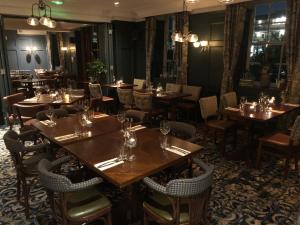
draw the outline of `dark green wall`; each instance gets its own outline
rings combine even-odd
[[[188,84],[202,86],[203,88],[202,96],[217,94],[219,93],[223,71],[223,57],[224,35],[224,11],[219,12],[215,12],[199,14],[195,14],[190,16],[190,30],[194,33],[198,34],[200,40],[206,40],[210,41],[210,47],[206,52],[201,52],[200,48],[195,48],[191,44],[189,49],[188,66]]]

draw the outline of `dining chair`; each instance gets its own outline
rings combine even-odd
[[[170,83],[166,83],[166,92],[171,92],[180,93],[182,88],[182,85],[178,84]]]
[[[199,111],[199,100],[202,88],[203,87],[195,86],[183,85],[182,88],[182,93],[190,95],[191,96],[184,97],[181,102],[178,103],[177,106],[180,111],[185,114],[186,114],[188,119],[195,119],[197,111]]]
[[[136,124],[142,124],[146,122],[146,113],[142,111],[138,110],[130,109],[125,112],[125,117],[133,120],[131,121]]]
[[[6,114],[5,118],[7,122],[7,123],[9,126],[11,130],[13,126],[16,123],[18,115],[13,105],[19,102],[24,100],[25,98],[25,97],[24,93],[17,93],[15,94],[14,94],[3,97],[3,101],[4,107]]]
[[[134,78],[133,84],[134,84],[133,90],[139,90],[144,89],[144,88],[146,84],[146,80],[142,79],[140,79]]]
[[[3,139],[6,147],[10,153],[16,172],[17,184],[16,182],[17,194],[17,200],[20,201],[22,197],[25,201],[21,203],[25,205],[25,213],[27,218],[29,218],[29,201],[30,187],[32,183],[32,179],[31,182],[28,182],[28,178],[32,178],[37,177],[37,171],[36,167],[40,159],[46,158],[51,159],[51,155],[46,151],[49,149],[49,145],[43,143],[36,145],[29,146],[25,146],[23,142],[27,139],[27,135],[31,135],[31,131],[27,131],[20,135],[13,130],[9,130],[4,134]]]
[[[61,108],[65,110],[70,114],[75,114],[84,111],[82,104],[85,98],[82,98],[84,99],[78,101],[74,104],[70,105],[62,105]],[[85,95],[85,89],[68,89],[68,94],[72,97],[86,96]]]
[[[123,108],[126,109],[131,109],[133,105],[133,93],[132,89],[127,89],[117,88],[117,92],[119,101]]]
[[[262,155],[269,155],[279,157],[285,157],[285,163],[284,176],[287,177],[289,169],[291,159],[294,158],[295,164],[295,169],[298,174],[298,161],[300,145],[300,116],[298,116],[295,121],[290,134],[283,133],[279,132],[273,134],[259,139],[259,146],[257,150],[257,154],[256,167],[259,168],[261,161]]]
[[[85,96],[85,90],[83,89],[68,89],[68,93],[69,95],[78,96]]]
[[[193,161],[196,165],[204,170],[204,173],[199,173],[197,170],[193,171],[193,176],[190,178],[175,179],[170,181],[164,186],[148,177],[144,178],[144,182],[151,190],[143,203],[144,215],[144,225],[148,225],[148,220],[153,220],[159,224],[177,225],[182,224],[197,225],[201,224],[205,225],[209,225],[208,216],[208,211],[213,179],[213,166],[205,164],[204,162],[199,159],[194,158]]]
[[[54,117],[57,118],[69,117],[68,116],[68,111],[64,109],[60,108],[58,109],[50,109],[41,111],[36,114],[36,119],[40,120],[41,121],[47,120],[49,119],[47,115],[48,112],[52,112]]]
[[[94,84],[90,83],[89,85],[90,99],[91,108],[92,108],[95,110],[99,109],[102,110],[102,109],[108,113],[108,111],[110,111],[113,106],[114,102],[114,98],[108,97],[109,96],[104,96],[102,92],[101,85],[99,84]]]
[[[237,99],[237,95],[236,92],[229,92],[221,96],[221,98],[222,108],[233,107],[237,107],[238,103]]]
[[[103,219],[106,225],[112,225],[111,216],[111,203],[100,191],[99,184],[103,181],[101,177],[96,177],[89,180],[77,183],[73,183],[68,177],[54,172],[54,171],[58,170],[61,165],[71,160],[71,156],[66,156],[51,162],[46,159],[41,160],[38,165],[39,176],[41,184],[46,188],[51,207],[56,219],[55,209],[60,208],[63,219],[63,224],[77,224],[88,223],[99,219]],[[58,196],[57,202],[53,197]]]
[[[207,136],[207,134],[211,131],[215,132],[214,133],[214,139],[216,144],[217,137],[217,133],[221,133],[223,134],[222,147],[222,154],[225,155],[226,145],[227,138],[229,133],[233,132],[233,143],[234,149],[236,146],[236,126],[234,122],[229,120],[221,119],[221,115],[219,113],[218,108],[217,97],[215,96],[212,96],[208,97],[200,98],[199,102],[200,106],[200,109],[203,120],[204,119],[206,130],[204,133],[204,139],[206,142]]]
[[[168,124],[170,128],[170,133],[171,135],[176,137],[187,141],[194,142],[198,138],[197,135],[197,130],[195,126],[194,125],[183,122],[173,121],[168,121]]]

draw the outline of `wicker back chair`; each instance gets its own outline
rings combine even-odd
[[[125,89],[117,88],[117,90],[119,101],[125,109],[126,108],[132,108],[133,102],[133,93],[132,89]]]
[[[137,124],[141,124],[145,122],[146,122],[146,113],[142,111],[130,109],[125,112],[125,117],[133,120],[132,121],[132,122]]]
[[[101,218],[105,219],[105,224],[111,225],[111,202],[103,195],[101,193],[98,186],[102,181],[101,177],[96,177],[89,180],[78,183],[74,183],[67,177],[53,172],[53,170],[57,169],[60,165],[69,161],[72,158],[68,156],[66,157],[60,158],[52,162],[45,159],[41,160],[38,165],[39,177],[42,184],[48,191],[48,195],[53,213],[57,207],[54,204],[54,193],[59,193],[59,205],[61,206],[63,218],[63,224],[76,223],[87,223],[95,220]]]
[[[5,109],[6,114],[5,118],[10,128],[11,130],[12,128],[12,127],[16,121],[18,116],[16,111],[13,105],[19,102],[24,100],[25,99],[25,95],[22,93],[18,93],[14,94],[3,97],[3,102]]]
[[[182,88],[182,85],[178,84],[171,83],[167,83],[166,86],[166,92],[171,92],[180,93]]]
[[[182,139],[189,140],[194,140],[196,137],[197,130],[196,127],[190,124],[182,122],[172,121],[168,121],[168,124],[170,128],[170,131],[171,135],[175,136]]]
[[[222,106],[223,108],[230,107],[236,107],[238,105],[236,92],[229,92],[227,93],[222,96],[221,97]]]
[[[152,93],[143,93],[135,92],[133,93],[135,105],[139,110],[147,112],[152,111],[152,102],[153,98]]]
[[[99,84],[91,84],[90,82],[89,86],[90,96],[92,98],[102,98],[103,94],[102,92],[101,85]]]
[[[137,79],[135,77],[133,82],[134,86],[133,89],[135,90],[139,90],[143,89],[146,84],[146,80],[142,79]]]
[[[176,225],[183,224],[195,225],[202,224],[208,224],[208,208],[213,179],[213,166],[207,165],[199,159],[193,159],[194,163],[204,169],[205,173],[200,175],[195,171],[193,178],[177,179],[170,181],[164,186],[156,182],[148,177],[144,179],[144,183],[152,190],[154,190],[143,204],[144,212],[144,225],[147,225],[149,220],[151,219],[160,224],[172,224]]]
[[[16,171],[17,183],[17,200],[20,201],[21,197],[25,200],[21,203],[23,203],[25,207],[25,212],[27,219],[29,216],[29,205],[28,200],[29,198],[30,188],[27,182],[26,183],[26,178],[36,176],[37,174],[36,166],[39,161],[44,158],[51,158],[51,155],[46,152],[46,151],[49,146],[46,144],[41,144],[30,146],[24,146],[23,141],[27,139],[26,137],[32,133],[31,131],[25,132],[21,135],[18,135],[14,130],[9,130],[4,134],[3,139],[7,149],[10,153]],[[29,155],[27,154],[32,153]]]

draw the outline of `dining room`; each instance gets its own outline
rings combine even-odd
[[[98,0],[0,0],[0,182],[0,224],[50,225],[55,224],[148,225],[162,224],[175,225],[233,225],[237,224],[274,225],[300,225],[300,190],[299,167],[300,143],[300,35],[300,0],[132,0],[122,1]]]

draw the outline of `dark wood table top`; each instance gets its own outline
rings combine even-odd
[[[48,81],[50,79],[21,79],[16,81],[19,81],[17,82],[24,83],[33,83],[45,81]]]
[[[119,84],[111,83],[109,84],[103,84],[102,87],[113,88],[113,89],[120,88],[127,89],[131,89],[136,86],[138,85],[123,83]]]
[[[229,107],[224,109],[224,114],[230,117],[240,118],[246,120],[261,122],[267,121],[281,116],[294,110],[299,109],[300,109],[300,105],[287,104],[273,105],[269,105],[272,109],[266,112],[259,110],[259,106],[254,107],[251,103],[249,103],[245,105],[245,110],[241,111],[237,108],[231,108]]]
[[[163,151],[160,147],[159,137],[161,134],[158,129],[145,129],[136,131],[137,139],[137,146],[132,150],[136,156],[136,159],[131,162],[126,161],[122,164],[116,166],[103,171],[101,171],[94,167],[95,164],[114,158],[118,156],[123,143],[123,134],[119,131],[99,136],[79,143],[63,146],[67,151],[76,157],[86,165],[113,184],[120,188],[125,187],[144,178],[145,177],[156,173],[166,168],[176,164],[189,158],[195,154],[200,152],[202,148],[201,146],[170,136],[168,138],[170,145],[174,145],[185,149],[191,152],[191,153],[185,156],[181,156],[168,151]]]
[[[85,97],[83,96],[74,96],[70,97],[70,95],[64,95],[64,97],[60,100],[56,100],[52,98],[49,94],[42,94],[38,100],[37,99],[36,97],[31,98],[23,100],[24,101],[19,102],[19,104],[41,104],[58,105],[70,105],[75,103],[78,101],[82,100]]]
[[[50,127],[45,125],[41,122],[37,120],[33,120],[31,123],[33,126],[40,130],[41,134],[46,137],[51,141],[61,146],[64,146],[71,143],[75,143],[79,142],[101,135],[110,133],[116,131],[120,130],[120,124],[118,120],[114,117],[103,114],[95,114],[95,118],[92,121],[92,126],[86,128],[86,131],[89,132],[89,136],[85,137],[80,137],[63,141],[58,141],[54,138],[65,135],[74,134],[75,132],[75,127],[80,127],[79,119],[79,115],[75,115],[63,118],[56,119],[56,126]]]
[[[162,100],[167,101],[177,100],[182,98],[191,96],[191,94],[184,93],[178,92],[168,92],[158,93],[154,90],[155,91],[151,91],[142,89],[140,90],[135,90],[136,92],[145,93],[152,93],[154,98],[158,100]]]

